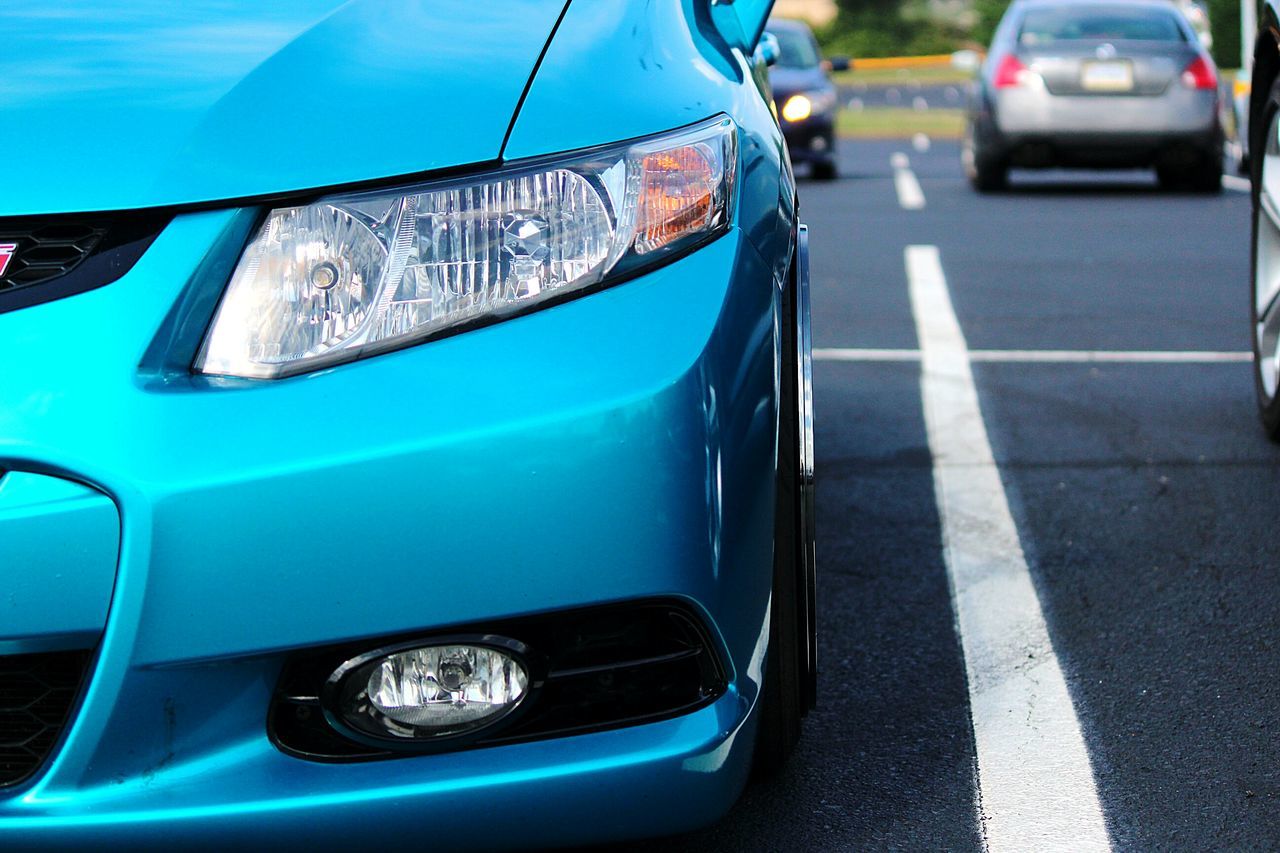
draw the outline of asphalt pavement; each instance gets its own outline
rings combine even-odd
[[[956,109],[965,107],[966,83],[929,84],[905,79],[901,84],[879,82],[875,84],[859,83],[840,84],[837,88],[841,105],[847,108],[857,109],[886,107],[923,109],[942,108]]]
[[[1015,173],[1010,192],[980,197],[963,182],[956,143],[934,143],[924,152],[898,142],[841,142],[841,180],[801,183],[801,205],[813,245],[821,705],[808,719],[798,753],[780,778],[751,783],[734,811],[707,831],[662,841],[664,850],[983,849],[984,836],[1051,825],[1055,815],[1030,810],[1011,823],[997,786],[1019,783],[1014,741],[1026,735],[1051,754],[1075,733],[1087,796],[1063,782],[1063,810],[1096,816],[1104,838],[1117,850],[1280,849],[1280,688],[1276,685],[1280,618],[1280,450],[1265,439],[1254,417],[1248,346],[1248,196],[1230,188],[1217,197],[1163,193],[1148,173]],[[1014,561],[1029,577],[1049,641],[1045,654],[1066,685],[1063,731],[1010,718],[993,722],[981,699],[982,648],[957,620],[956,523],[946,523],[935,485],[949,422],[924,416],[919,294],[903,260],[908,246],[933,247],[970,360],[978,434],[984,432],[1021,550]],[[979,618],[1001,613],[1003,599],[964,598]],[[903,171],[918,184],[924,206],[903,209]]]

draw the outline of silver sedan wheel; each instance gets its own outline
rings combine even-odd
[[[1255,258],[1253,288],[1255,327],[1256,367],[1265,404],[1269,404],[1275,397],[1280,379],[1280,295],[1280,111],[1270,119],[1260,170],[1257,223],[1254,239]]]

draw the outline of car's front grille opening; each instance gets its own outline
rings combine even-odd
[[[90,658],[86,650],[48,653],[0,656],[0,787],[15,785],[27,779],[40,768],[53,751],[68,721]]]
[[[95,250],[107,231],[103,224],[88,222],[38,223],[17,229],[0,225],[0,245],[4,246],[4,273],[0,277],[0,289],[12,289],[37,284],[69,272]]]
[[[312,760],[343,761],[389,758],[417,752],[463,749],[582,733],[658,721],[699,709],[718,698],[726,688],[724,670],[701,618],[680,602],[648,601],[546,614],[523,619],[456,627],[447,634],[493,634],[512,638],[527,646],[541,661],[543,674],[518,718],[506,726],[439,743],[404,745],[405,749],[375,747],[350,739],[328,721],[320,699],[325,680],[345,661],[371,649],[410,639],[431,642],[431,636],[384,638],[301,654],[290,660],[280,678],[268,721],[273,741],[287,753]]]
[[[142,211],[117,213],[0,218],[0,312],[22,307],[93,289],[116,280],[130,269],[171,218],[170,214]]]

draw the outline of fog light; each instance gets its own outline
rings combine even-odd
[[[466,733],[498,722],[518,706],[530,690],[530,675],[518,642],[486,636],[482,642],[472,643],[464,641],[380,650],[348,661],[331,674],[325,689],[324,705],[335,721],[357,732],[380,739],[427,740]]]

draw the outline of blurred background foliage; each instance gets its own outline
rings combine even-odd
[[[1010,0],[837,0],[838,13],[831,23],[816,32],[826,54],[866,58],[946,53],[965,48],[986,48]],[[1201,0],[1207,6],[1213,35],[1212,53],[1220,68],[1236,68],[1240,62],[1240,0]]]

